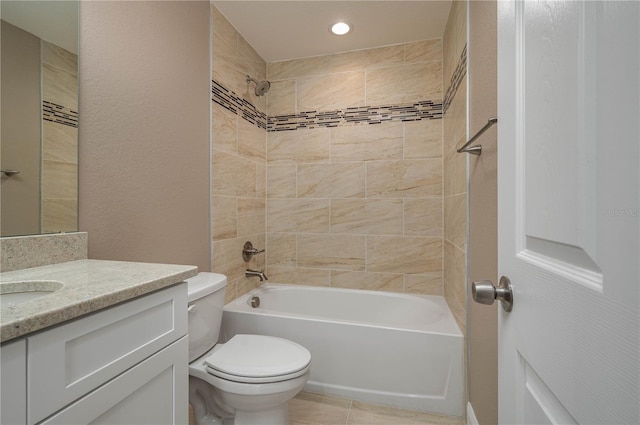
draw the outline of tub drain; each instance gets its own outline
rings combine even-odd
[[[260,305],[260,298],[257,296],[253,296],[250,300],[250,304],[252,308],[258,308]]]

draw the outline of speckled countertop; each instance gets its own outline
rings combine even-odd
[[[0,316],[0,342],[4,342],[48,327],[175,284],[197,274],[197,266],[191,266],[95,260],[80,260],[39,267],[0,273],[0,297],[4,286],[8,291],[12,282],[21,281],[31,282],[31,290],[45,289],[49,286],[55,288],[58,281],[63,287],[41,298],[19,304],[3,307]]]

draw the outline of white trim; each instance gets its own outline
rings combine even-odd
[[[467,407],[466,418],[467,416],[466,423],[468,425],[479,425],[479,423],[475,415],[475,413],[472,406],[470,402],[467,403]]]

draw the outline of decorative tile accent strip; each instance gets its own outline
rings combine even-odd
[[[42,107],[42,112],[44,120],[61,124],[78,128],[78,112],[61,105],[51,102],[43,100]]]
[[[462,81],[466,74],[466,69],[467,49],[467,45],[465,44],[459,60],[455,70],[451,78],[449,87],[446,91],[443,102],[445,114],[451,102],[456,94],[459,87]]]
[[[260,128],[267,129],[267,118],[266,114],[258,110],[256,107],[246,100],[238,96],[233,91],[229,90],[216,81],[212,79],[212,101],[218,104],[228,110],[238,115],[241,115],[244,119]]]
[[[425,119],[442,119],[442,103],[426,100],[410,104],[396,105],[352,107],[341,110],[319,112],[315,111],[302,112],[297,114],[268,117],[267,131],[280,131],[295,130],[304,128],[333,127],[357,124],[361,123],[374,124],[393,121],[417,121]]]
[[[428,119],[442,119],[442,101],[424,100],[409,104],[374,106],[351,107],[343,110],[323,111],[307,111],[296,114],[273,116],[269,117],[256,109],[254,105],[238,96],[233,91],[229,90],[217,81],[212,80],[212,101],[243,118],[253,124],[270,132],[279,131],[295,130],[304,128],[331,127],[359,124],[359,123],[376,124],[392,121],[416,121]]]

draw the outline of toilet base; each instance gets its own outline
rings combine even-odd
[[[236,425],[289,425],[289,416],[288,403],[284,403],[272,409],[257,411],[240,411],[236,410],[233,423]]]

